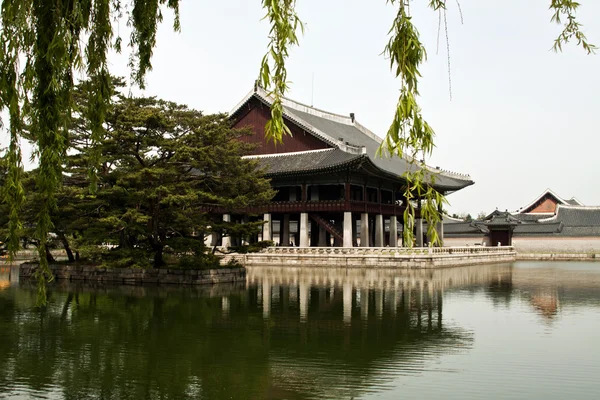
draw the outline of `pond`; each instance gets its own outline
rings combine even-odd
[[[392,270],[316,268],[250,268],[246,283],[199,288],[90,286],[61,283],[51,286],[49,306],[42,310],[35,308],[36,288],[25,282],[18,282],[15,269],[0,265],[0,398],[97,399],[450,399],[600,399],[600,263],[518,262],[511,264],[473,266],[431,270]]]

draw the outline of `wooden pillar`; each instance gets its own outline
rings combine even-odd
[[[280,240],[280,245],[285,247],[290,246],[290,215],[288,214],[284,214],[283,216],[283,220],[281,221],[280,230],[281,239]]]

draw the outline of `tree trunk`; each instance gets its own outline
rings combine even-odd
[[[46,255],[46,259],[49,264],[51,263],[55,263],[55,260],[52,254],[51,253],[49,248],[47,244],[46,243],[45,249]]]
[[[67,254],[69,262],[73,262],[75,261],[75,257],[71,249],[67,238],[65,234],[61,232],[61,233],[57,234]]]
[[[163,246],[161,245],[157,245],[155,249],[154,264],[153,268],[159,268],[163,266],[164,265],[163,254]]]

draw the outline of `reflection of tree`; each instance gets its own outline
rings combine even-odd
[[[35,288],[5,291],[0,297],[0,352],[0,368],[8,373],[0,374],[0,393],[14,381],[27,382],[28,389],[42,393],[56,387],[66,399],[89,398],[121,399],[134,398],[191,398],[201,396],[208,398],[300,398],[317,395],[339,396],[352,395],[369,386],[390,378],[389,365],[418,369],[424,364],[423,353],[442,354],[471,344],[471,335],[458,328],[448,328],[441,324],[441,293],[417,287],[395,292],[376,289],[353,290],[351,320],[344,321],[343,293],[337,286],[312,289],[307,319],[299,319],[299,299],[295,287],[281,286],[273,289],[273,301],[269,317],[264,319],[259,288],[251,286],[247,291],[234,287],[214,293],[188,290],[153,290],[146,288],[104,289],[72,288],[68,290],[54,286],[49,307],[43,311],[35,309]]]
[[[268,381],[267,354],[262,335],[247,328],[239,331],[216,330],[219,325],[221,298],[171,296],[167,297],[153,296],[142,297],[124,296],[113,293],[99,295],[93,292],[63,293],[54,292],[50,306],[44,313],[34,310],[35,298],[19,303],[20,310],[9,324],[19,339],[11,344],[14,364],[14,375],[0,377],[0,387],[9,387],[7,378],[21,380],[26,377],[32,389],[38,390],[53,384],[61,387],[65,398],[181,398],[192,397],[198,386],[207,398],[232,397],[260,397]],[[239,292],[230,296],[231,312],[247,308]],[[7,317],[3,306],[2,317]]]

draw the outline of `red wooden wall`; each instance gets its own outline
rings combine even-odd
[[[531,213],[554,213],[556,209],[557,205],[557,203],[554,199],[546,197],[545,199],[542,199],[542,201],[535,205],[534,208],[529,211]]]
[[[283,137],[283,142],[275,145],[272,140],[265,140],[264,128],[267,122],[270,118],[270,112],[269,107],[255,99],[253,99],[239,111],[234,124],[234,128],[250,128],[255,135],[242,137],[242,141],[258,145],[253,154],[268,154],[293,152],[322,149],[331,147],[326,143],[315,137],[289,121],[285,121],[292,133],[292,137],[287,135]]]

